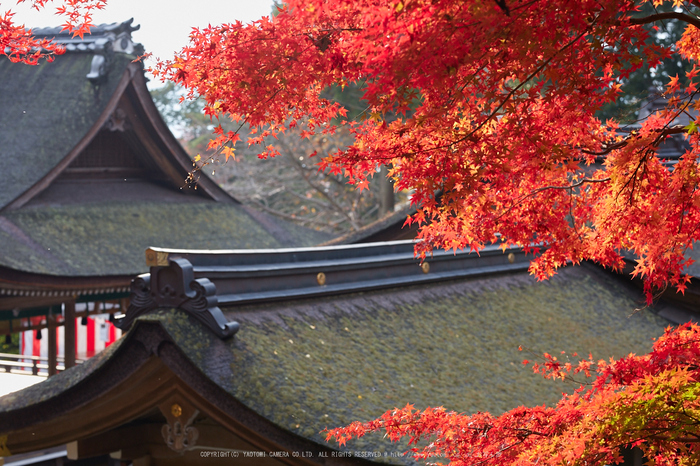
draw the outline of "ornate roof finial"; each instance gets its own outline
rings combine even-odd
[[[215,285],[207,278],[194,279],[193,266],[187,259],[169,259],[169,265],[151,267],[151,273],[140,275],[132,281],[131,304],[128,309],[125,316],[116,318],[114,324],[122,330],[128,330],[136,318],[163,307],[179,308],[187,312],[205,325],[219,337],[225,339],[234,335],[239,330],[239,325],[236,321],[228,322],[219,308]]]

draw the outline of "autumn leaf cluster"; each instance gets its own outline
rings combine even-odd
[[[545,354],[542,362],[533,365],[534,370],[549,378],[574,378],[594,375],[593,380],[570,395],[565,395],[555,407],[520,407],[496,417],[486,413],[477,413],[469,416],[433,407],[420,412],[410,405],[389,411],[376,420],[364,423],[359,422],[327,432],[328,440],[336,440],[340,445],[371,432],[382,431],[393,441],[406,437],[414,444],[421,441],[428,446],[414,448],[413,455],[419,459],[448,458],[451,465],[558,465],[565,464],[588,465],[612,464],[621,462],[624,449],[636,447],[655,465],[696,464],[700,457],[700,367],[697,363],[700,357],[700,326],[689,324],[674,329],[668,329],[655,343],[651,352],[644,356],[630,355],[618,360],[594,361],[591,356],[573,363],[563,363],[554,356]]]
[[[54,56],[64,53],[63,47],[47,38],[38,39],[33,36],[31,30],[15,23],[13,18],[14,13],[7,11],[3,15],[0,11],[0,54],[5,54],[12,62],[21,62],[32,65],[38,64],[40,59],[52,60]],[[107,0],[61,0],[56,9],[56,13],[64,18],[63,30],[69,31],[75,36],[81,37],[90,31],[93,10],[103,8]],[[38,10],[52,3],[52,0],[29,0],[33,7]],[[28,0],[19,0],[20,4]]]
[[[193,31],[190,44],[170,62],[161,63],[154,72],[179,83],[206,99],[206,113],[215,118],[223,114],[259,130],[246,143],[259,146],[262,157],[277,155],[272,138],[293,127],[302,135],[333,133],[340,124],[348,127],[356,139],[352,146],[321,155],[320,168],[344,174],[362,190],[381,164],[390,165],[396,189],[410,191],[419,212],[407,222],[421,224],[422,254],[432,247],[478,249],[493,241],[538,248],[531,270],[539,278],[549,277],[559,266],[590,259],[617,270],[623,267],[622,251],[630,251],[639,259],[634,273],[646,279],[648,293],[669,283],[684,289],[685,251],[698,239],[697,129],[675,124],[680,114],[696,114],[696,67],[689,72],[684,88],[673,78],[662,94],[666,106],[632,129],[595,118],[597,110],[620,97],[621,82],[643,64],[653,67],[677,53],[693,61],[698,59],[696,5],[692,2],[653,2],[655,13],[642,15],[639,2],[627,0],[476,1],[472,0],[359,0],[355,1],[289,0],[274,18],[264,18],[251,24],[234,23]],[[343,106],[323,98],[323,89],[360,86],[367,109],[358,119],[348,120]],[[656,155],[656,148],[673,135],[687,139],[691,148],[672,171]],[[668,48],[649,41],[648,25],[661,26],[672,19],[687,30],[677,45]],[[220,131],[212,144],[228,157],[239,136],[237,131]]]

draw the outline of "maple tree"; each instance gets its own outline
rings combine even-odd
[[[258,161],[256,151],[244,147],[237,151],[235,163],[212,162],[204,168],[223,188],[237,199],[256,208],[298,224],[338,235],[357,230],[379,218],[378,179],[372,180],[372,189],[356,190],[340,175],[317,169],[314,159],[309,154],[352,144],[352,138],[345,130],[326,135],[321,134],[301,139],[294,129],[271,142],[280,153],[276,157]],[[200,148],[199,152],[206,153]]]
[[[682,291],[689,279],[682,272],[691,262],[685,253],[700,238],[699,139],[695,116],[700,105],[696,99],[700,52],[700,24],[697,1],[642,1],[418,0],[288,1],[274,19],[264,18],[250,25],[235,23],[193,31],[191,44],[171,61],[159,64],[156,71],[206,99],[205,113],[213,117],[224,115],[258,130],[247,142],[259,146],[262,158],[279,154],[271,139],[293,128],[302,137],[333,133],[342,125],[356,137],[353,146],[324,154],[319,166],[344,174],[362,190],[380,165],[388,165],[397,189],[410,191],[419,212],[407,221],[421,223],[417,253],[426,254],[432,247],[476,249],[496,241],[540,252],[529,268],[539,278],[546,278],[564,264],[592,260],[617,270],[624,268],[623,251],[630,251],[638,258],[634,274],[643,277],[648,301],[669,283]],[[378,419],[330,431],[328,436],[341,442],[381,429],[391,438],[429,439],[429,445],[416,451],[418,458],[446,457],[454,464],[607,464],[620,462],[623,448],[638,447],[657,464],[692,464],[699,459],[698,327],[691,325],[668,331],[649,354],[595,365],[592,358],[564,366],[549,354],[537,369],[552,377],[598,374],[592,385],[562,398],[556,407],[517,408],[498,417],[483,412],[468,416],[433,407],[419,412],[411,406],[389,411]],[[683,76],[671,76],[662,92],[663,108],[630,127],[596,117],[602,108],[621,99],[624,81],[641,68],[657,69],[665,60],[682,58],[692,63]],[[358,118],[348,118],[344,108],[323,95],[328,88],[360,87],[368,109]],[[682,137],[689,148],[673,166],[656,157],[657,148],[670,137]],[[662,27],[667,20],[684,29],[679,41],[669,44],[650,40],[650,27]],[[219,128],[211,146],[230,158],[241,135]],[[690,119],[687,125],[677,124],[682,115]]]
[[[15,23],[13,18],[14,14],[10,11],[6,11],[3,15],[0,11],[0,53],[6,55],[12,62],[22,62],[33,65],[38,64],[39,60],[43,58],[50,60],[57,54],[62,54],[64,50],[61,45],[52,43],[50,39],[36,39],[32,34],[31,30]],[[76,36],[82,37],[90,31],[93,10],[103,8],[107,0],[61,0],[56,8],[56,13],[64,18],[63,30],[68,30]],[[32,7],[38,10],[47,7],[53,0],[30,0]],[[18,3],[23,3],[27,0],[19,0]]]
[[[353,146],[321,155],[320,167],[344,173],[362,190],[380,165],[388,164],[397,190],[409,190],[420,211],[408,221],[421,223],[419,253],[425,253],[432,247],[478,249],[490,242],[544,246],[530,267],[538,278],[547,278],[560,266],[589,259],[618,270],[623,267],[622,250],[632,251],[639,259],[634,273],[643,277],[650,301],[653,290],[670,284],[682,290],[687,282],[682,270],[690,263],[684,253],[699,238],[697,176],[698,133],[694,123],[684,128],[673,122],[682,113],[695,111],[697,66],[688,71],[684,86],[676,75],[663,90],[668,105],[627,132],[614,121],[599,121],[596,111],[620,97],[621,82],[642,65],[652,67],[674,54],[695,61],[700,53],[695,2],[654,0],[652,14],[643,14],[637,1],[471,1],[373,0],[331,2],[290,0],[276,16],[248,24],[234,23],[193,31],[190,44],[171,61],[160,64],[155,71],[206,98],[205,112],[212,117],[225,115],[259,130],[247,142],[259,145],[263,158],[279,153],[269,139],[295,127],[302,138],[317,133],[332,133],[342,125],[356,136]],[[344,107],[323,97],[324,88],[360,85],[367,108],[359,119],[348,120]],[[655,149],[671,135],[685,135],[691,148],[671,170],[655,156]],[[678,43],[670,46],[647,41],[649,25],[672,19],[687,27]],[[234,130],[219,131],[212,143],[228,159],[240,135]]]
[[[414,456],[419,459],[448,458],[451,465],[560,465],[564,464],[595,465],[620,463],[625,447],[638,447],[652,464],[661,465],[696,464],[700,457],[700,367],[697,363],[700,357],[700,326],[687,324],[667,331],[655,343],[651,352],[643,356],[632,355],[616,360],[595,362],[591,356],[576,363],[563,363],[555,357],[545,353],[543,363],[534,364],[534,370],[549,378],[566,378],[578,375],[596,375],[593,382],[564,397],[555,407],[516,408],[498,417],[483,412],[468,416],[433,407],[419,412],[412,405],[389,411],[378,419],[365,423],[356,422],[346,427],[329,431],[327,435],[343,444],[349,439],[382,429],[392,441],[408,436],[412,444],[427,437],[431,442],[423,448],[414,448]]]

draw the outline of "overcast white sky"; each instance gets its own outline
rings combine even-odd
[[[141,24],[141,29],[133,33],[134,40],[143,44],[147,52],[151,52],[156,56],[164,59],[171,58],[174,52],[187,44],[190,31],[194,27],[204,28],[209,24],[216,25],[237,20],[248,23],[264,16],[270,16],[273,0],[107,0],[107,7],[94,15],[93,24],[121,22],[133,17],[135,24]],[[28,27],[42,27],[57,26],[65,22],[55,14],[55,7],[50,4],[45,10],[38,13],[28,6],[29,2],[16,5],[14,0],[0,0],[0,11],[4,13],[9,10],[15,12],[15,21]],[[53,0],[56,5],[60,0]]]

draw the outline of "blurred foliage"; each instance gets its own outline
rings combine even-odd
[[[4,353],[13,354],[19,354],[20,333],[14,333],[10,335],[9,343],[6,336],[0,337],[0,352]]]
[[[265,143],[276,147],[281,155],[268,159],[258,159],[257,146],[249,147],[245,142],[250,134],[250,128],[227,121],[213,121],[202,112],[203,104],[198,100],[186,100],[181,89],[169,82],[166,86],[151,91],[154,102],[166,122],[191,157],[200,156],[198,166],[236,199],[264,211],[307,227],[335,234],[341,234],[358,229],[379,218],[380,208],[379,198],[381,178],[378,173],[371,181],[369,189],[359,191],[342,176],[318,170],[317,164],[321,157],[353,144],[353,136],[342,128],[332,134],[318,134],[302,140],[294,130]],[[219,122],[225,131],[239,131],[242,140],[236,145],[235,160],[227,161],[206,149],[214,128]],[[344,89],[334,87],[324,91],[326,98],[338,101],[347,109],[349,118],[360,118],[365,109],[360,99],[361,90],[355,86],[349,86]],[[400,194],[398,200],[406,202],[406,195]]]
[[[666,86],[671,76],[678,76],[682,87],[687,84],[686,72],[692,69],[690,62],[680,58],[678,54],[673,54],[672,56],[664,60],[655,68],[650,67],[644,56],[639,57],[644,59],[641,68],[631,73],[629,77],[623,80],[622,91],[618,100],[605,106],[598,112],[598,116],[602,121],[613,119],[623,124],[635,123],[637,119],[637,112],[651,93],[656,92]],[[686,26],[675,19],[672,19],[642,26],[650,32],[646,43],[657,43],[667,47],[675,48],[675,44],[680,38]],[[637,16],[643,17],[655,14],[655,7],[650,3],[644,3]],[[662,12],[659,8],[658,12]]]

